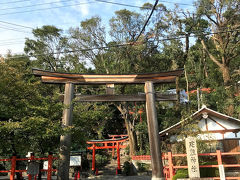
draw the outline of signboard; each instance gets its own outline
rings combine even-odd
[[[81,166],[81,156],[70,156],[70,166]],[[49,169],[48,168],[48,161],[44,161],[43,168],[45,170]]]
[[[39,163],[35,162],[30,162],[29,164],[28,162],[27,174],[34,175],[39,174]]]
[[[185,142],[186,142],[187,159],[188,166],[188,170],[189,178],[200,178],[199,162],[198,161],[197,147],[196,138],[192,137],[187,137]]]
[[[48,169],[48,161],[44,161],[43,165],[43,169],[46,170]]]
[[[70,166],[81,166],[81,156],[70,156]]]

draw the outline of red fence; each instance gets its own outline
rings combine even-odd
[[[189,167],[187,165],[183,166],[180,166],[174,165],[173,161],[174,157],[185,157],[188,155],[184,154],[173,154],[170,152],[166,153],[163,153],[162,155],[162,159],[168,161],[168,165],[166,166],[164,166],[164,172],[166,180],[172,180],[173,176],[174,176],[177,169],[185,169]],[[240,155],[240,152],[222,152],[219,150],[217,150],[216,153],[202,153],[197,155],[200,156],[216,156],[218,164],[214,165],[201,165],[198,167],[203,168],[217,168],[220,166],[218,165],[223,165],[223,167],[239,167],[240,169],[240,164],[223,164],[222,161],[222,156],[233,156]],[[151,159],[150,155],[143,155],[139,156],[132,156],[132,160],[151,160]],[[224,179],[231,180],[236,179],[240,179],[240,177],[227,177]],[[217,180],[221,178],[219,177],[212,177],[212,179],[216,179]]]
[[[16,156],[12,156],[12,158],[10,159],[0,159],[0,161],[10,161],[11,163],[11,169],[9,170],[0,170],[0,172],[5,173],[10,173],[10,180],[14,180],[15,179],[15,175],[17,172],[20,173],[27,172],[27,170],[17,170],[16,167],[16,162],[19,161],[37,161],[41,160],[48,161],[48,168],[47,170],[43,169],[39,170],[42,171],[42,172],[45,171],[47,172],[47,180],[51,180],[52,171],[53,172],[57,171],[56,169],[52,169],[52,164],[54,159],[55,160],[58,158],[51,156],[53,155],[48,155],[48,157],[44,158],[37,158],[33,156],[32,156],[29,158],[17,158]],[[32,175],[28,175],[28,179],[31,180],[32,180]],[[36,175],[34,178],[36,179]]]

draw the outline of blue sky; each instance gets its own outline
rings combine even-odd
[[[31,32],[31,28],[40,27],[44,25],[53,25],[66,31],[71,27],[75,27],[79,26],[80,22],[86,19],[96,15],[101,17],[107,28],[108,21],[114,14],[115,11],[125,8],[134,11],[138,11],[138,8],[134,8],[100,2],[93,0],[26,0],[0,0],[0,54],[5,55],[9,50],[13,53],[19,53],[23,52],[24,42],[26,37],[32,38]],[[177,3],[183,10],[187,10],[191,11],[194,7],[192,5],[194,0],[159,0],[159,4],[160,2],[169,8],[174,8],[174,3]],[[147,2],[154,4],[155,0],[109,0],[104,0],[111,2],[127,4],[136,6],[140,6]],[[12,24],[22,25],[27,27],[16,26]],[[189,6],[183,4],[189,4]]]

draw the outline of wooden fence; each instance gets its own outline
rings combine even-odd
[[[30,158],[17,158],[16,156],[12,156],[12,158],[8,159],[0,159],[0,161],[7,161],[11,162],[11,169],[9,170],[0,170],[1,173],[10,173],[10,180],[14,180],[15,179],[15,175],[16,173],[20,173],[27,172],[27,170],[18,170],[16,169],[16,165],[17,161],[29,161],[27,162],[35,161],[39,161],[41,160],[48,161],[48,168],[47,170],[43,169],[39,170],[42,172],[47,172],[47,180],[51,180],[52,171],[53,172],[57,171],[57,170],[52,168],[53,160],[55,160],[58,158],[51,156],[53,155],[48,155],[48,157],[44,158],[37,158],[32,155],[31,156]],[[29,180],[32,180],[32,175],[29,174],[28,177]],[[35,176],[34,178],[35,180],[37,176]]]
[[[162,156],[163,161],[167,161],[167,165],[165,166],[164,167],[164,173],[166,180],[172,180],[173,176],[174,176],[177,169],[185,169],[189,167],[186,165],[178,166],[173,164],[175,156],[176,157],[185,157],[188,155],[186,154],[172,154],[172,152],[167,152],[169,153],[163,153]],[[235,156],[240,155],[240,152],[222,152],[219,150],[218,150],[214,153],[201,153],[197,155],[200,156],[215,156],[218,164],[214,165],[201,165],[198,167],[203,168],[219,168],[219,165],[223,165],[222,166],[227,168],[236,167],[240,168],[240,164],[223,164],[222,160],[222,156]],[[142,155],[138,156],[132,156],[132,160],[151,160],[151,159],[150,155]],[[234,180],[238,179],[240,180],[240,177],[227,177],[224,179],[229,180]],[[212,179],[216,179],[217,180],[221,178],[219,177],[211,177]]]

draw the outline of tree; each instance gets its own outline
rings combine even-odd
[[[94,59],[98,59],[99,63],[103,68],[104,70],[108,72],[107,64],[104,60],[105,58],[104,53],[105,49],[100,47],[104,47],[107,45],[106,40],[106,34],[104,26],[101,23],[101,18],[99,17],[93,17],[91,18],[81,22],[80,27],[81,28],[70,28],[69,33],[70,37],[69,38],[69,46],[74,53],[73,54],[78,60],[82,62],[84,66],[89,66],[91,67],[92,65],[97,66],[95,63]],[[89,50],[84,50],[84,49],[88,49]]]
[[[235,61],[240,52],[240,48],[239,47],[240,43],[239,32],[240,23],[239,2],[238,0],[233,0],[225,1],[217,0],[213,1],[207,0],[201,0],[197,2],[198,9],[197,12],[199,16],[208,20],[209,26],[213,34],[210,39],[204,38],[203,37],[201,41],[203,48],[212,61],[217,65],[222,75],[225,86],[229,86],[232,82],[231,81],[231,73],[230,67],[232,61]],[[207,44],[211,44],[215,47],[213,48]]]
[[[37,40],[27,38],[25,42],[25,46],[24,50],[27,55],[31,56],[36,58],[34,65],[40,68],[53,71],[61,70],[67,67],[68,65],[64,60],[62,57],[62,53],[64,53],[67,49],[66,44],[67,46],[67,38],[63,37],[61,33],[61,29],[59,29],[53,26],[44,26],[41,28],[37,28],[33,30],[33,34],[36,39]]]
[[[0,95],[2,99],[0,103],[1,111],[0,116],[1,122],[1,126],[0,130],[2,145],[1,149],[6,148],[5,153],[8,154],[25,154],[29,151],[34,151],[39,154],[43,155],[47,152],[56,150],[58,139],[55,138],[61,133],[61,130],[59,120],[62,117],[60,112],[62,107],[57,98],[52,98],[55,90],[52,86],[44,86],[31,75],[31,62],[27,57],[17,56],[8,56],[0,66],[1,75],[0,82]]]

